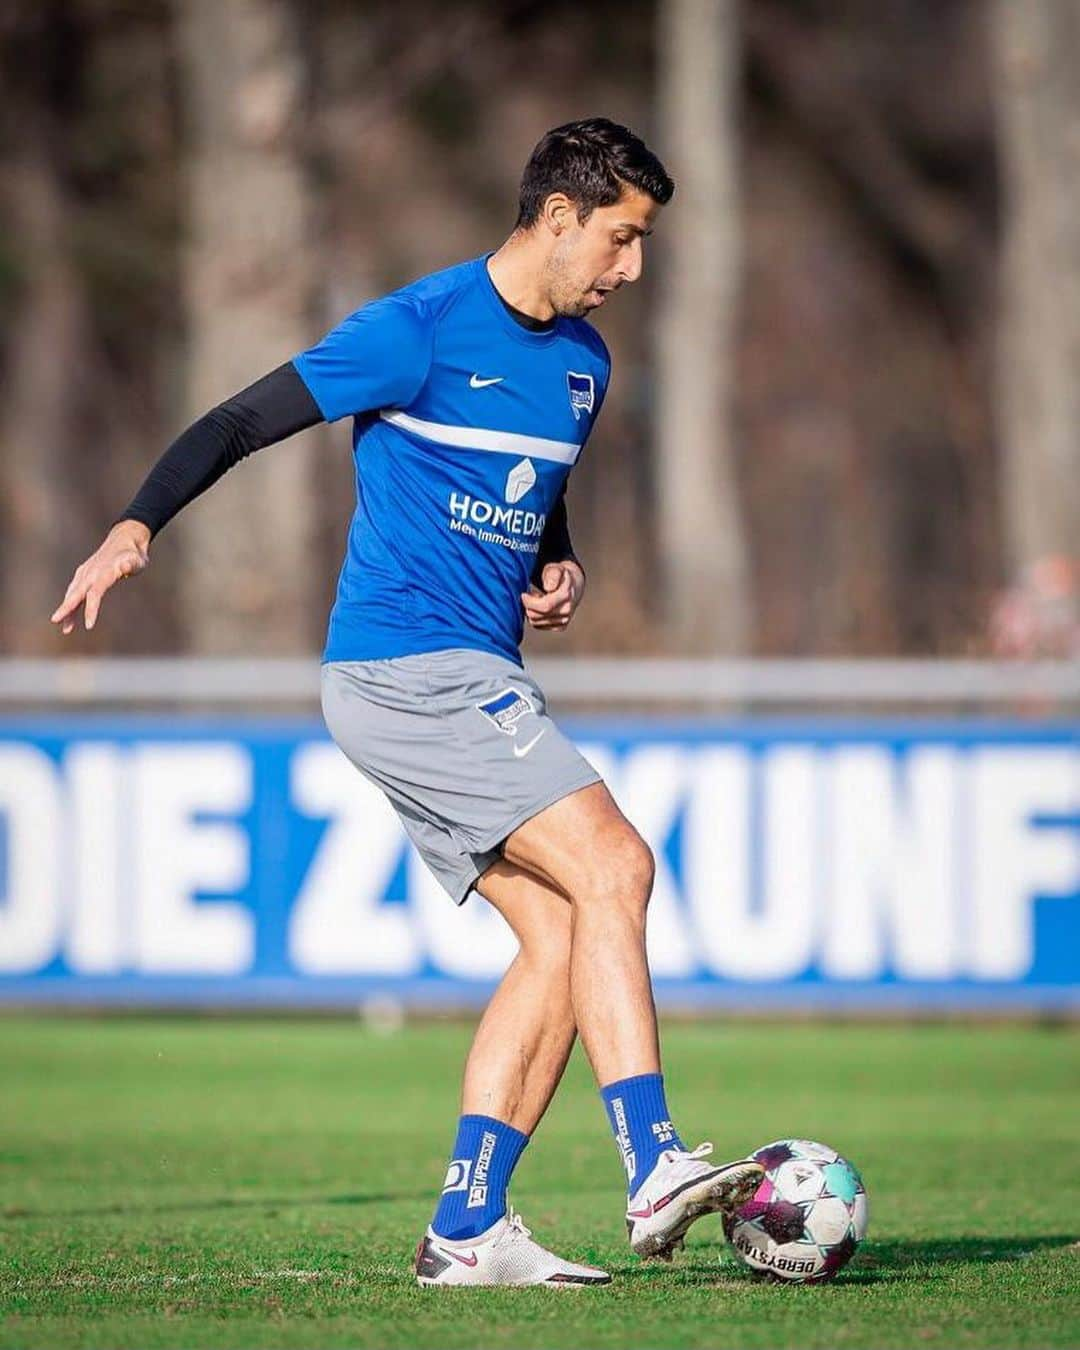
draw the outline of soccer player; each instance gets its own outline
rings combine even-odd
[[[564,630],[582,600],[586,575],[571,545],[563,490],[601,409],[611,369],[607,347],[585,317],[642,272],[643,243],[674,186],[658,158],[627,128],[598,117],[561,126],[542,137],[524,169],[516,228],[498,250],[419,280],[356,311],[318,343],[200,418],[166,451],[98,550],[78,568],[52,621],[70,634],[80,607],[89,630],[110,586],[147,566],[151,539],[171,517],[245,456],[319,422],[352,417],[357,499],[322,663],[322,706],[330,734],[359,771],[385,791],[426,863],[458,905],[475,891],[507,920],[521,948],[483,1015],[465,1066],[459,1125],[437,1210],[415,1256],[416,1279],[427,1285],[604,1284],[608,1274],[563,1260],[537,1243],[506,1202],[510,1175],[557,1088],[577,1034],[594,1072],[626,1173],[628,1241],[636,1254],[670,1260],[697,1216],[734,1208],[753,1193],[762,1174],[756,1162],[710,1163],[711,1144],[687,1150],[667,1106],[644,937],[654,858],[599,777],[549,717],[542,691],[522,665],[519,649],[525,618],[536,630]]]

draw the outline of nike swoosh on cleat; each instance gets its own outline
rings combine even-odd
[[[515,757],[521,758],[527,755],[535,745],[544,735],[546,731],[542,730],[525,745],[523,746],[514,745],[513,750]]]
[[[718,1168],[702,1177],[694,1178],[686,1182],[667,1195],[655,1202],[651,1202],[646,1209],[639,1211],[627,1211],[626,1215],[627,1219],[646,1219],[652,1217],[685,1191],[721,1176],[727,1171],[743,1165],[736,1163],[724,1168]]]
[[[478,1257],[474,1250],[467,1257],[462,1254],[446,1248],[438,1249],[445,1255],[450,1257],[468,1267],[475,1267],[478,1263]]]
[[[506,377],[499,377],[483,378],[475,373],[470,378],[469,384],[472,389],[479,389],[498,384],[504,381]]]
[[[668,1205],[674,1197],[687,1187],[683,1187],[678,1190],[652,1203],[643,1211],[627,1211],[627,1218],[646,1219],[652,1217]]]

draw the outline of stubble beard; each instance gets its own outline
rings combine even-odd
[[[557,252],[551,257],[548,268],[548,291],[550,303],[557,317],[572,318],[583,318],[589,311],[586,292],[581,291],[580,283],[575,280],[564,258]]]
[[[591,307],[586,304],[583,298],[576,301],[568,302],[556,306],[556,313],[559,317],[572,318],[582,318],[589,312]]]

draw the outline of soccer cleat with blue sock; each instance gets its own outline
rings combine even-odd
[[[472,1239],[489,1230],[507,1212],[507,1187],[515,1167],[528,1141],[528,1136],[493,1117],[468,1113],[460,1118],[453,1156],[449,1164],[440,1200],[431,1224],[432,1232],[442,1238],[454,1241]]]
[[[764,1174],[760,1165],[751,1160],[741,1160],[718,1166],[705,1161],[714,1146],[704,1143],[692,1151],[674,1148],[663,1151],[646,1178],[629,1199],[626,1214],[627,1231],[632,1250],[639,1256],[670,1261],[694,1221],[703,1215],[715,1212],[730,1214],[753,1196]]]

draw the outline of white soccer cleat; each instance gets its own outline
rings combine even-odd
[[[670,1261],[692,1223],[702,1215],[714,1212],[730,1215],[753,1196],[765,1172],[754,1160],[740,1160],[717,1167],[702,1160],[712,1152],[712,1143],[704,1143],[692,1151],[665,1150],[650,1173],[629,1201],[626,1214],[627,1230],[631,1248],[639,1256]]]
[[[451,1241],[437,1236],[430,1227],[416,1249],[415,1271],[420,1286],[519,1286],[542,1285],[565,1287],[609,1284],[612,1276],[600,1270],[565,1261],[535,1242],[520,1217],[512,1210],[476,1239]]]

